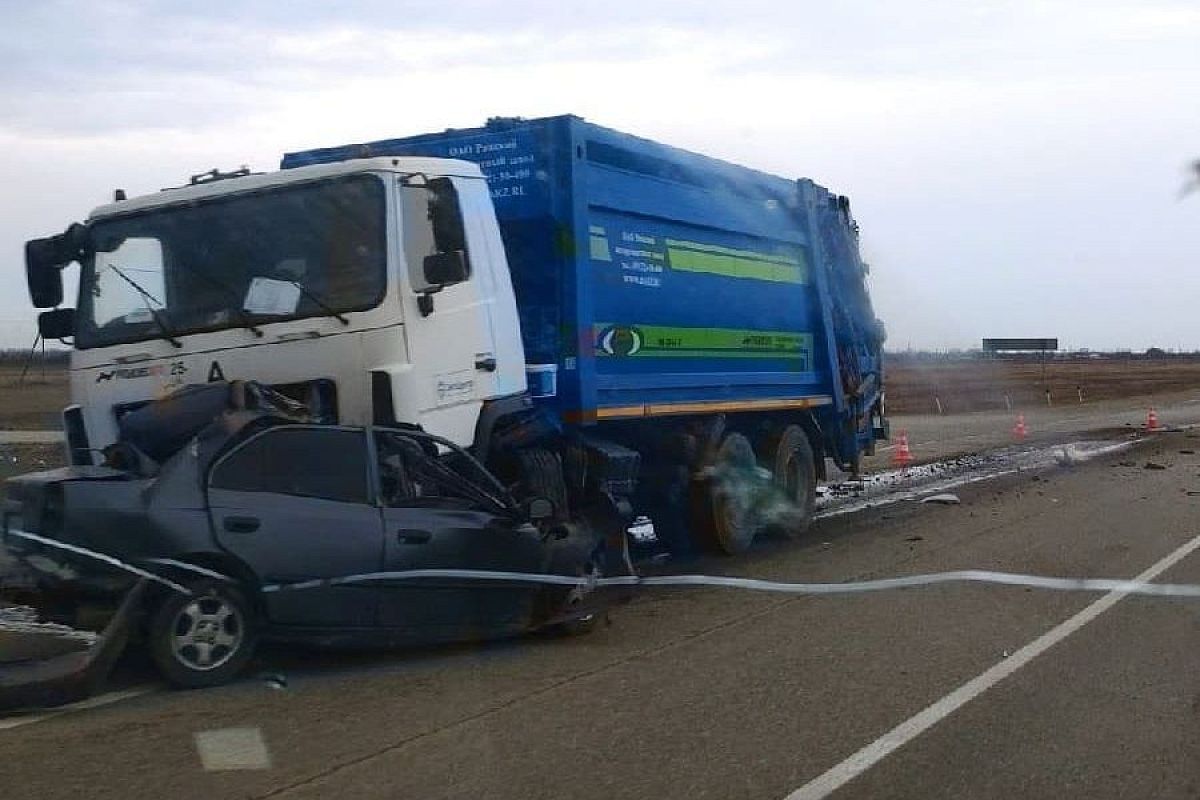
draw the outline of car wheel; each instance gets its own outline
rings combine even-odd
[[[148,633],[151,654],[159,669],[170,684],[178,688],[197,688],[221,685],[233,679],[247,663],[253,653],[257,637],[255,613],[242,592],[235,587],[217,583],[192,585],[193,594],[187,596],[172,591],[153,616]]]

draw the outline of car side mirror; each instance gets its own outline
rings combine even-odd
[[[52,339],[60,340],[73,336],[75,332],[76,313],[74,308],[60,308],[38,314],[38,331],[42,338],[47,340]]]

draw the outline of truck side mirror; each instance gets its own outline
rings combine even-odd
[[[73,336],[75,331],[75,308],[61,308],[39,314],[38,319],[38,331],[43,339],[63,339]]]
[[[432,287],[440,287],[460,283],[468,279],[469,275],[467,265],[461,250],[446,252],[439,252],[426,256],[423,261],[423,273],[426,284]]]
[[[85,225],[74,223],[63,233],[56,236],[28,241],[25,246],[27,284],[33,305],[38,308],[52,308],[62,303],[63,295],[61,271],[69,264],[83,257],[89,232]]]
[[[430,192],[429,214],[432,225],[436,249],[441,252],[466,251],[465,229],[457,190],[450,178],[440,177],[429,180],[425,188]]]

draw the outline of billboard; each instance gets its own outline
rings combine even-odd
[[[1058,349],[1058,338],[983,338],[982,343],[983,352],[1010,352],[1033,351],[1054,351]]]

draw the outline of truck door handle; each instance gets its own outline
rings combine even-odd
[[[239,516],[232,516],[224,518],[223,525],[226,531],[233,533],[251,533],[255,531],[260,527],[261,522],[257,517]]]
[[[493,357],[486,357],[475,360],[475,369],[480,371],[495,372],[497,368],[497,360]]]
[[[401,544],[421,544],[428,543],[431,538],[431,532],[424,530],[400,530],[398,533],[398,539]]]

